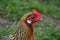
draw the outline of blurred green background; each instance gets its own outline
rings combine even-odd
[[[1,11],[3,15],[10,20],[14,20],[17,21],[25,14],[29,12],[31,12],[32,9],[35,9],[39,11],[42,15],[47,15],[58,20],[60,20],[60,0],[0,0],[0,13]],[[34,31],[36,38],[36,40],[60,40],[60,28],[58,26],[51,22],[46,20],[42,21],[44,22],[40,22],[36,23],[35,28],[34,26]],[[11,34],[13,34],[16,28],[16,25],[12,25],[10,26],[9,27],[9,28],[2,26],[0,28],[1,32],[0,30],[0,36],[5,36]],[[44,17],[45,16],[43,16],[43,17]],[[42,25],[42,26],[41,27],[41,25]]]

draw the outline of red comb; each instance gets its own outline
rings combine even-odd
[[[33,9],[32,12],[34,14],[38,17],[36,18],[41,18],[41,15],[37,10]]]

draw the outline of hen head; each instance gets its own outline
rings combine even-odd
[[[27,21],[28,24],[32,24],[36,22],[41,19],[41,15],[37,10],[33,9],[32,12],[32,14],[28,16]]]

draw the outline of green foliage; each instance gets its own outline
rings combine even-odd
[[[16,31],[17,25],[12,25],[10,26],[5,26],[7,27],[3,26],[0,26],[0,37],[3,36],[9,35],[14,33]]]
[[[60,17],[60,10],[57,8],[58,7],[52,4],[50,4],[48,2],[48,4],[43,1],[42,2],[34,1],[32,3],[32,0],[30,1],[31,0],[26,1],[28,0],[22,1],[24,0],[20,1],[22,0],[2,0],[4,1],[0,0],[0,9],[3,13],[3,15],[4,15],[10,19],[14,20],[18,20],[19,19],[25,14],[31,11],[33,8],[38,10],[39,11],[41,12],[39,13],[46,14],[55,18],[60,19],[59,15]],[[48,1],[51,3],[50,0]],[[53,2],[53,1],[52,0],[52,2]]]
[[[37,23],[35,26],[37,27],[34,28],[34,32],[37,40],[60,40],[60,28],[55,25],[54,24],[50,22],[45,20],[45,21]]]

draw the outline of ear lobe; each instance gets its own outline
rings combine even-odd
[[[32,24],[32,21],[31,20],[27,20],[28,25],[29,24]]]

